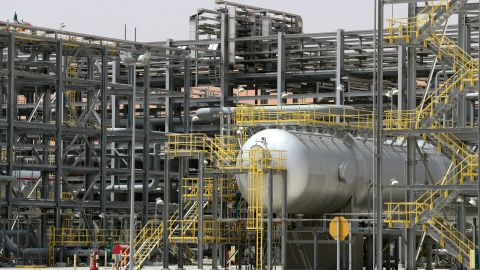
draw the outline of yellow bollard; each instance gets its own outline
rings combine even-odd
[[[74,254],[74,270],[76,270],[77,260],[77,254]]]

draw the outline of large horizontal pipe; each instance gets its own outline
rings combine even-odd
[[[106,190],[114,192],[115,191],[126,191],[130,189],[129,185],[111,185],[106,187]],[[150,179],[150,182],[147,187],[147,190],[150,191],[154,190],[158,185],[160,179],[158,178],[154,178]],[[143,191],[143,186],[145,186],[141,184],[139,185],[134,185],[134,190],[135,192],[139,192]]]
[[[28,238],[29,243],[31,247],[36,248],[38,247],[38,243],[34,237],[31,233],[23,230],[20,231],[16,230],[7,230],[6,232],[7,236],[11,237],[15,237],[19,236],[23,237],[27,236]],[[0,231],[0,237],[4,237],[3,231]]]
[[[277,111],[294,112],[310,112],[321,113],[338,114],[357,115],[358,111],[354,107],[345,105],[264,105],[260,106],[253,106],[256,108],[261,108],[265,110]],[[223,108],[202,108],[197,110],[194,119],[205,120],[212,120],[220,118],[220,114],[229,114],[234,113],[236,109],[232,107],[225,107]],[[347,110],[352,108],[352,111]]]

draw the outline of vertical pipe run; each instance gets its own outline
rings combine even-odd
[[[415,98],[416,96],[416,47],[408,47],[407,50],[407,110],[414,110],[416,106]],[[407,185],[411,186],[414,184],[415,174],[415,147],[416,141],[410,135],[407,139],[407,154],[406,167],[407,171],[406,176],[406,181]],[[407,228],[407,245],[405,248],[406,261],[405,259],[405,268],[410,270],[416,268],[415,252],[416,248],[416,240],[415,229],[411,228]],[[417,12],[415,12],[416,4],[415,3],[408,3],[408,17],[413,18]],[[408,190],[406,193],[406,202],[414,202],[414,197],[413,190]],[[415,23],[414,19],[408,22],[411,23]]]
[[[314,232],[314,269],[312,270],[318,270],[318,233],[316,232]]]
[[[102,53],[102,72],[101,99],[101,139],[101,161],[107,161],[107,144],[108,146],[107,137],[107,97],[108,69],[108,47],[104,45]],[[101,213],[106,213],[106,203],[107,195],[106,191],[107,177],[107,167],[105,162],[102,162],[102,164],[100,167],[101,171],[100,184],[100,208]],[[101,219],[101,229],[106,229],[107,225],[107,217]]]
[[[198,226],[197,246],[198,250],[197,257],[198,270],[203,270],[203,230],[204,220],[203,205],[204,185],[203,176],[204,156],[203,152],[200,152],[198,160],[198,188],[197,186],[198,194],[198,221],[197,228]]]
[[[480,170],[477,169],[478,173],[477,178],[477,206],[478,222],[480,222]],[[478,145],[477,150],[477,161],[480,156],[480,124],[479,125],[478,123],[477,127],[478,129],[477,134],[478,138],[477,145]],[[479,103],[477,110],[478,110],[477,115],[477,121],[480,123],[480,105]],[[477,246],[480,248],[480,234],[479,232],[477,239]],[[479,250],[478,254],[477,259],[479,265],[478,269],[480,269],[480,250]],[[478,81],[477,82],[477,90],[480,95],[480,80]],[[480,2],[479,5],[479,14],[478,14],[480,17]],[[479,55],[479,59],[477,60],[480,64],[480,53]],[[477,223],[477,227],[480,231],[480,227]]]
[[[150,152],[150,145],[151,141],[150,134],[150,130],[151,128],[149,124],[150,116],[150,67],[149,63],[144,64],[143,85],[144,88],[143,93],[143,127],[144,131],[143,138],[143,150],[142,156],[144,157],[143,168],[143,176],[142,183],[148,183],[150,176],[151,159]],[[148,208],[149,196],[148,185],[143,185],[142,192],[142,206],[143,210],[142,219],[142,228],[148,223],[148,214],[149,210]]]
[[[337,217],[337,237],[336,244],[337,251],[336,249],[337,255],[337,269],[340,270],[341,268],[341,261],[340,254],[341,256],[340,249],[340,222],[341,222],[339,217]]]
[[[342,29],[337,29],[337,35],[336,58],[336,62],[335,85],[335,105],[343,105],[344,101],[343,99],[344,97],[344,93],[340,90],[342,86],[343,86],[341,77],[343,76],[344,70],[344,30]]]
[[[191,60],[189,56],[186,56],[184,60],[185,61],[184,66],[184,95],[185,93],[184,102],[184,124],[183,122],[184,128],[184,132],[185,134],[189,132],[190,130],[190,126],[189,128],[190,122],[190,95],[191,75],[191,71],[190,67],[191,63]]]
[[[166,270],[170,268],[168,268],[169,258],[169,216],[170,194],[171,181],[170,176],[170,160],[169,156],[165,155],[164,165],[165,181],[164,193],[163,216],[163,269]]]
[[[377,98],[377,117],[376,122],[375,163],[374,165],[375,169],[374,174],[375,192],[375,218],[376,254],[377,269],[383,269],[382,264],[382,201],[381,192],[382,160],[382,150],[383,142],[382,144],[383,110],[383,0],[378,0],[378,7],[377,9],[378,15],[377,24],[378,22],[377,55],[377,92],[376,90]]]
[[[278,56],[277,63],[277,104],[282,104],[282,92],[286,92],[285,83],[285,33],[283,32],[278,32],[278,47],[277,58]]]
[[[281,258],[282,270],[286,270],[287,260],[287,220],[287,208],[286,210],[287,202],[287,172],[283,170],[282,177],[282,232],[281,230],[282,235],[281,244],[282,245],[281,250]]]
[[[267,270],[272,270],[272,265],[273,243],[272,244],[273,237],[273,170],[270,170],[268,176],[268,211],[267,232]]]
[[[134,252],[135,254],[134,245],[134,239],[135,227],[134,220],[135,208],[134,210],[135,196],[134,188],[135,184],[135,139],[136,135],[135,133],[136,129],[135,124],[135,111],[136,89],[136,75],[135,77],[136,70],[136,66],[134,63],[133,68],[133,76],[132,103],[132,107],[130,111],[132,115],[131,116],[131,127],[132,131],[131,138],[131,150],[130,165],[131,169],[130,182],[130,233],[129,231],[130,237],[130,261],[129,259],[130,265],[130,270],[134,270]]]
[[[179,159],[179,165],[178,172],[179,170],[178,189],[178,214],[179,220],[184,220],[184,208],[183,199],[184,193],[183,195],[184,179],[184,160],[181,156]],[[183,243],[178,243],[178,260],[177,264],[178,266],[178,270],[183,270],[184,265],[183,264],[184,257],[183,256],[183,247],[184,249]],[[179,231],[181,232],[183,237],[183,222],[179,222],[178,227]]]
[[[173,129],[172,125],[173,121],[172,118],[173,120],[172,112],[173,114],[172,105],[172,98],[166,95],[165,100],[165,132],[169,132]],[[167,91],[172,92],[174,91],[174,82],[173,77],[174,69],[172,66],[172,61],[169,60],[165,63],[167,64],[165,80],[165,87]],[[166,46],[170,47],[172,42],[172,40],[167,38],[166,42]],[[171,54],[173,53],[169,50],[165,50],[167,55]]]
[[[216,174],[213,177],[213,189],[212,196],[213,212],[212,216],[214,224],[214,240],[213,244],[212,263],[212,269],[218,269],[218,248],[219,230],[217,218],[218,216],[218,180],[219,176],[220,175]]]
[[[353,241],[352,234],[352,223],[349,227],[349,268],[347,269],[352,270],[352,259],[353,261],[352,250]]]

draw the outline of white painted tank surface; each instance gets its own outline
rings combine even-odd
[[[360,211],[367,211],[368,194],[374,193],[368,191],[370,185],[373,181],[373,141],[369,139],[356,138],[349,134],[338,136],[316,133],[268,129],[257,133],[248,139],[242,147],[243,150],[259,147],[274,150],[284,150],[284,164],[287,170],[287,212],[294,214],[318,214],[338,212],[352,200],[354,206]],[[382,185],[390,185],[392,178],[398,179],[400,186],[405,184],[405,170],[406,148],[400,139],[395,142],[384,142],[382,161],[383,166]],[[419,145],[422,151],[428,155],[428,167],[436,182],[443,176],[449,166],[449,160],[429,144],[419,140]],[[282,203],[281,197],[282,179],[281,174],[275,174],[273,180],[273,212],[280,212]],[[434,183],[429,177],[423,162],[419,161],[416,164],[416,182],[424,184],[427,179],[430,185]],[[404,191],[383,191],[383,201],[404,201]],[[239,188],[244,198],[248,200],[248,179],[246,174],[237,175]],[[268,174],[264,173],[264,208],[266,212],[268,202]],[[244,164],[248,154],[243,152]],[[272,158],[277,155],[272,151]],[[421,157],[417,153],[417,161]]]

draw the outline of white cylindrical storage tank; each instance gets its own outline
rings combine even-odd
[[[349,203],[352,198],[353,205],[361,211],[366,211],[368,199],[368,190],[373,180],[373,140],[356,138],[347,133],[340,136],[307,132],[288,131],[276,129],[268,129],[257,133],[248,139],[242,147],[242,151],[260,147],[271,150],[283,150],[284,165],[287,172],[287,212],[294,214],[318,214],[338,212]],[[382,161],[383,166],[382,185],[390,185],[392,178],[398,179],[400,186],[404,184],[406,148],[399,143],[385,142],[383,149]],[[422,141],[419,144],[423,152],[428,155],[428,167],[435,181],[439,180],[447,170],[450,161],[429,144]],[[282,175],[275,174],[273,180],[273,212],[280,212],[282,204],[281,194],[282,186]],[[240,173],[237,177],[238,185],[243,197],[248,200],[248,176]],[[423,184],[427,179],[428,175],[422,162],[416,162],[416,181]],[[388,192],[384,193],[384,202],[390,201],[390,194],[393,201],[404,201],[404,192],[398,191]],[[264,189],[263,195],[264,209],[268,207],[268,176],[265,172],[263,181]],[[246,166],[248,153],[244,152],[242,157]],[[277,154],[272,152],[272,158]],[[428,179],[431,185],[432,180]]]

